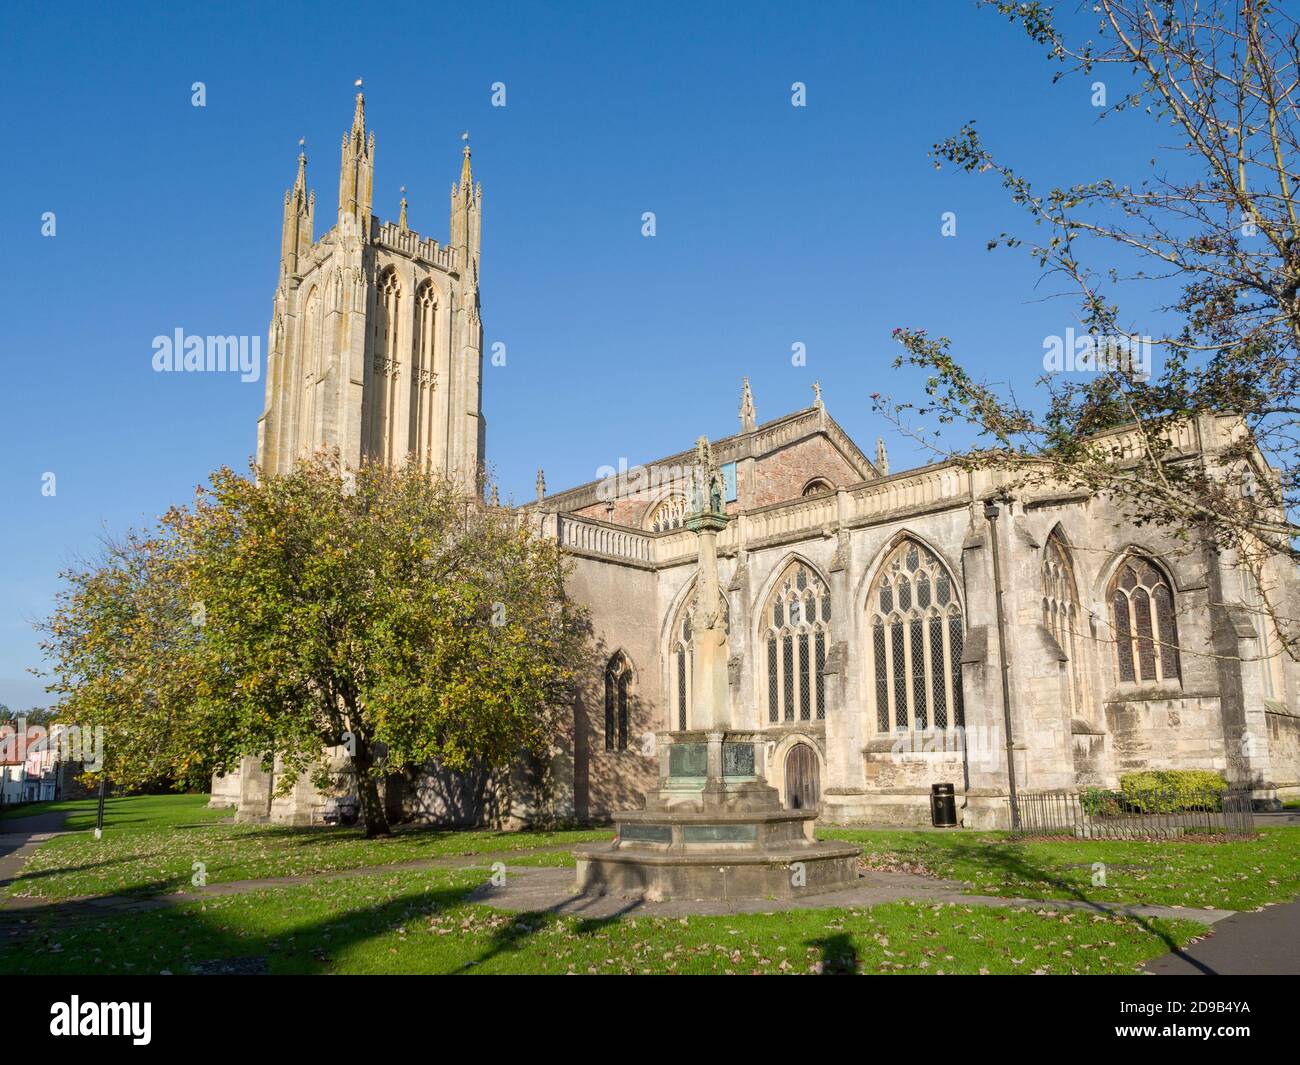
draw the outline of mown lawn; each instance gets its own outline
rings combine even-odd
[[[202,862],[208,883],[341,871],[422,859],[477,856],[484,867],[504,854],[516,865],[571,865],[567,845],[610,837],[609,830],[516,833],[418,830],[368,842],[357,829],[230,825],[228,811],[207,809],[203,795],[110,798],[103,840],[93,840],[95,800],[63,804],[74,832],[53,839],[35,852],[9,892],[50,899],[54,906],[3,918],[13,934],[0,949],[0,973],[177,973],[232,971],[283,973],[1122,973],[1208,932],[1194,922],[1145,920],[1098,913],[902,902],[864,909],[825,909],[726,917],[583,919],[509,913],[466,901],[467,892],[485,879],[485,869],[445,868],[383,872],[207,898],[153,909],[68,910],[57,901],[85,895],[152,895],[193,890],[194,862]],[[963,882],[974,892],[998,896],[1247,908],[1300,895],[1300,829],[1267,829],[1255,840],[1225,843],[1020,842],[1001,834],[895,832],[826,827],[819,835],[858,842],[870,867],[926,873]],[[1105,884],[1094,884],[1096,862],[1105,864]]]
[[[973,893],[1003,897],[1046,899],[1083,899],[1100,902],[1173,905],[1199,908],[1252,909],[1270,902],[1286,902],[1300,895],[1300,827],[1264,828],[1257,838],[1230,842],[1020,841],[999,833],[871,831],[826,827],[818,835],[858,843],[869,868],[918,872],[966,883]],[[1097,872],[1104,874],[1104,884],[1093,884]]]
[[[323,827],[305,828],[230,824],[230,810],[209,810],[203,795],[113,797],[106,802],[105,831],[101,841],[93,838],[96,805],[93,799],[42,807],[70,809],[66,827],[81,830],[54,838],[34,853],[17,879],[8,888],[8,894],[55,899],[116,894],[161,894],[190,888],[199,862],[208,883],[310,874],[369,867],[416,860],[511,852],[612,838],[609,830],[503,832],[424,830],[404,831],[387,838],[366,840],[360,829]]]
[[[23,808],[28,811],[59,808],[69,811],[68,828],[85,830],[54,838],[36,852],[8,891],[13,894],[54,899],[111,894],[157,894],[190,889],[197,861],[209,883],[357,869],[416,860],[516,853],[516,865],[572,865],[568,845],[611,838],[609,829],[519,832],[415,830],[367,841],[359,829],[313,828],[230,824],[230,810],[208,810],[205,795],[112,797],[107,802],[104,839],[94,840],[95,800]],[[1300,827],[1265,828],[1256,839],[1222,843],[1049,841],[1028,843],[997,833],[874,831],[826,826],[818,835],[860,844],[869,868],[910,870],[962,882],[974,893],[998,896],[1247,909],[1300,896]],[[1104,866],[1104,883],[1095,883],[1098,862]],[[548,847],[560,849],[527,855],[517,853]]]
[[[114,827],[153,829],[171,824],[184,824],[199,821],[214,821],[229,817],[233,811],[221,809],[207,809],[207,795],[165,794],[107,798],[106,813]],[[70,829],[94,829],[98,804],[97,798],[49,802],[33,802],[0,807],[0,822],[31,817],[53,812],[63,812],[69,814],[64,826]]]
[[[436,870],[397,874],[378,874],[223,897],[158,910],[117,912],[66,919],[53,910],[33,919],[32,931],[0,948],[0,972],[11,974],[113,974],[218,972],[343,973],[809,974],[820,973],[1002,974],[1131,973],[1143,962],[1206,933],[1204,927],[1186,921],[1144,921],[1099,914],[902,903],[859,909],[829,909],[739,916],[592,920],[509,913],[464,901],[464,895],[484,874],[463,870]]]

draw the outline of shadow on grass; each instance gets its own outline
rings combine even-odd
[[[1032,860],[1021,843],[1006,842],[987,845],[987,850],[982,853],[987,868],[1000,871],[1009,878],[1014,877],[1017,882],[1040,884],[1067,895],[1071,901],[1078,903],[1084,910],[1110,916],[1122,917],[1164,942],[1169,951],[1184,957],[1180,944],[1152,920],[1144,916],[1123,910],[1114,909],[1115,903],[1106,903],[1090,896],[1076,883],[1062,877],[1052,866]],[[1188,957],[1189,962],[1208,972],[1206,968]]]
[[[329,971],[334,957],[407,923],[462,904],[469,888],[454,885],[422,891],[413,891],[366,906],[347,905],[337,913],[278,931],[240,932],[223,921],[222,910],[174,909],[161,902],[142,909],[91,910],[77,904],[47,907],[27,934],[0,947],[0,973],[59,971],[91,974],[104,972],[106,960],[119,960],[118,974],[148,974],[166,970],[180,975],[190,972],[287,972],[313,974]],[[75,931],[98,934],[100,922],[113,938],[114,950],[97,953],[93,963],[60,966],[57,960]]]
[[[530,911],[517,914],[513,922],[493,935],[491,944],[480,955],[460,967],[459,972],[467,972],[499,955],[513,952],[539,931],[551,925],[559,911],[565,907],[565,916],[580,916],[582,909],[600,902],[601,896],[584,896],[575,894],[544,911]],[[571,931],[576,936],[591,936],[608,927],[619,923],[624,916],[641,907],[642,903],[639,899],[629,899],[616,912],[599,917],[579,919]]]
[[[1112,907],[1118,905],[1113,900],[1099,899],[1076,881],[1064,876],[1060,868],[1049,861],[1036,860],[1028,849],[1031,843],[1006,836],[970,838],[926,835],[905,837],[905,848],[891,847],[892,853],[906,860],[913,860],[928,868],[933,864],[948,864],[948,870],[931,870],[933,875],[958,879],[977,890],[977,885],[969,879],[969,871],[961,868],[963,864],[1017,885],[1016,891],[1024,884],[1024,900],[1034,902],[1035,886],[1057,892],[1086,912],[1122,917],[1163,942],[1168,950],[1208,975],[1213,970],[1184,953],[1180,944],[1148,917]],[[877,841],[861,841],[866,848]],[[1120,906],[1143,905],[1136,902]]]
[[[856,946],[851,935],[843,932],[806,941],[805,945],[817,949],[820,954],[820,967],[819,971],[821,975],[855,975],[858,969],[859,960]]]

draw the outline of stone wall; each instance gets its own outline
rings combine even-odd
[[[240,800],[240,774],[237,770],[229,774],[214,774],[212,781],[208,806],[214,808],[227,808],[238,807]]]
[[[577,558],[566,588],[571,596],[588,608],[591,626],[589,663],[576,694],[571,728],[558,738],[554,765],[556,814],[582,820],[607,820],[613,812],[637,804],[641,796],[657,782],[658,760],[655,751],[655,734],[664,728],[665,701],[661,689],[659,585],[654,572],[636,567]],[[604,713],[604,676],[607,663],[620,650],[632,665],[633,679],[629,694],[628,749],[606,749]]]
[[[1300,713],[1295,706],[1275,702],[1270,704],[1265,714],[1268,746],[1274,782],[1281,797],[1300,798]]]
[[[1226,774],[1228,768],[1220,701],[1217,697],[1179,698],[1152,697],[1105,703],[1105,714],[1113,753],[1114,769],[1117,776],[1147,770],[1198,769]]]

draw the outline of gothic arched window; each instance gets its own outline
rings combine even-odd
[[[835,491],[835,486],[829,481],[823,478],[815,478],[806,485],[802,491],[802,497],[808,497],[830,493]]]
[[[679,607],[669,634],[669,679],[670,705],[677,730],[682,731],[687,729],[692,695],[693,673],[692,633],[694,628],[696,609],[695,594],[692,590],[684,599]],[[718,608],[726,628],[729,633],[729,609],[725,595],[720,592]]]
[[[644,526],[651,531],[661,532],[682,527],[686,511],[686,498],[683,493],[678,492],[668,495],[651,508]]]
[[[829,591],[814,569],[798,559],[789,563],[775,584],[763,611],[761,645],[765,656],[767,723],[821,720],[825,717],[825,683],[822,675],[828,646],[831,603]]]
[[[628,746],[629,720],[629,695],[633,677],[632,666],[621,650],[611,658],[606,668],[604,682],[605,750],[626,750]]]
[[[892,549],[882,565],[867,600],[874,699],[878,731],[944,729],[954,725],[964,727],[961,663],[964,630],[962,614],[949,570],[937,556],[915,540],[905,539]]]
[[[1122,563],[1111,580],[1109,596],[1117,653],[1118,676],[1121,683],[1181,681],[1181,672],[1172,588],[1164,573],[1150,559],[1137,555],[1130,555]]]
[[[432,393],[435,386],[434,363],[437,317],[437,289],[431,281],[426,280],[415,293],[415,331],[410,389],[409,439],[408,448],[426,468],[431,460],[433,428],[432,421]]]
[[[1077,590],[1071,556],[1063,538],[1057,531],[1053,531],[1045,545],[1042,569],[1042,594],[1043,624],[1052,634],[1068,661],[1070,711],[1072,715],[1089,713],[1083,656],[1084,650],[1084,633],[1081,627]]]

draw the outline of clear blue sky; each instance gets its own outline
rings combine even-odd
[[[1073,325],[1072,304],[1040,302],[1033,265],[1015,253],[985,251],[985,240],[1020,220],[994,180],[933,170],[928,147],[974,117],[992,147],[1042,182],[1131,176],[1123,162],[1145,163],[1153,131],[1138,120],[1099,123],[1081,78],[1050,84],[1051,67],[1015,27],[968,1],[797,4],[309,4],[6,7],[1,15],[4,167],[0,180],[4,364],[0,555],[0,701],[18,709],[43,704],[32,620],[48,613],[61,567],[94,549],[99,534],[149,522],[223,462],[242,467],[253,451],[264,386],[209,374],[154,374],[150,339],[161,333],[266,334],[276,276],[282,200],[305,135],[321,233],[336,211],[339,141],[351,118],[354,78],[365,77],[368,119],[377,136],[376,212],[395,219],[399,185],[407,185],[412,228],[445,241],[449,187],[458,174],[461,130],[469,128],[485,197],[482,280],[486,343],[506,342],[508,365],[484,368],[489,457],[505,495],[527,500],[539,465],[553,490],[591,479],[600,465],[644,461],[735,430],[740,377],[750,376],[761,420],[807,405],[819,378],[830,410],[867,451],[884,434],[896,469],[921,460],[871,412],[870,393],[917,394],[917,378],[890,370],[893,327],[907,324],[950,336],[973,367],[1026,385],[1041,372],[1042,338]],[[940,237],[942,212],[957,212],[958,237]],[[807,108],[791,107],[792,82],[807,83]],[[640,236],[642,212],[656,212],[658,236]],[[507,84],[507,107],[491,107],[491,83]],[[206,82],[207,107],[191,107],[192,82]],[[57,237],[41,237],[44,211],[56,211]],[[792,343],[806,344],[808,367],[791,367]],[[57,495],[42,496],[43,473],[57,475]]]

